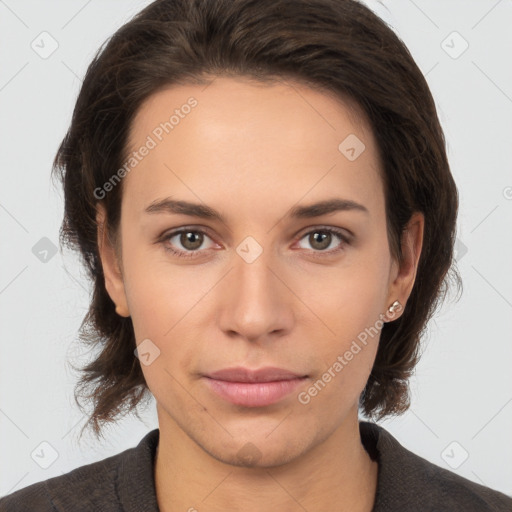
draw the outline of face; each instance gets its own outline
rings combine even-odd
[[[156,93],[143,104],[133,122],[130,140],[131,150],[150,147],[124,178],[120,234],[123,273],[116,273],[104,248],[103,255],[107,288],[114,302],[132,318],[137,343],[149,364],[141,364],[145,379],[157,402],[160,427],[179,427],[193,442],[215,458],[233,464],[243,464],[243,450],[256,450],[258,465],[275,465],[295,459],[334,434],[350,414],[356,414],[358,401],[375,360],[383,314],[394,300],[407,301],[415,271],[400,270],[390,254],[386,228],[385,201],[375,138],[356,111],[335,98],[294,83],[258,84],[249,80],[217,77],[210,85],[178,85]],[[214,372],[235,368],[249,371],[216,376]],[[271,367],[282,371],[256,374],[249,372]],[[337,208],[307,208],[326,201]],[[201,206],[192,211],[183,202]]]

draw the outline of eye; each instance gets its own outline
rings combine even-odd
[[[201,256],[204,251],[212,248],[216,245],[204,230],[192,228],[182,228],[163,235],[159,242],[163,244],[165,250],[180,258],[193,258]],[[350,244],[350,237],[340,230],[332,227],[328,228],[321,227],[311,230],[300,238],[299,243],[306,239],[310,245],[313,253],[320,253],[317,255],[330,255],[344,249],[346,245]],[[338,239],[338,243],[336,247],[336,239]],[[209,239],[210,244],[206,243]],[[332,247],[334,243],[334,250]]]
[[[305,239],[311,245],[313,252],[325,252],[331,254],[342,250],[346,245],[350,243],[349,237],[340,230],[333,228],[325,228],[316,228],[308,232],[301,238],[299,242]],[[336,239],[342,242],[336,245]],[[334,242],[335,249],[331,249]]]
[[[179,257],[195,257],[199,254],[200,250],[211,248],[214,244],[204,247],[203,244],[207,239],[211,241],[211,238],[203,231],[198,229],[182,228],[182,229],[174,231],[163,236],[161,240],[165,249]],[[180,244],[183,249],[179,248]],[[176,239],[174,243],[172,239]]]

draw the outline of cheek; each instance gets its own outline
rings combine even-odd
[[[288,279],[295,279],[294,288],[299,296],[305,298],[304,302],[316,316],[318,326],[322,327],[322,331],[330,334],[329,338],[339,340],[341,346],[367,328],[374,326],[386,309],[390,271],[390,256],[384,239],[382,245],[377,242],[368,243],[363,249],[351,249],[339,265],[302,273],[297,277],[288,276]]]
[[[359,397],[366,384],[376,356],[380,337],[380,330],[383,323],[369,318],[367,310],[359,311],[354,308],[338,316],[338,320],[334,325],[336,335],[319,341],[315,348],[320,360],[318,365],[319,371],[313,377],[309,387],[305,389],[297,398],[300,403],[311,408],[310,413],[318,417],[320,421],[330,422],[358,403]]]
[[[158,339],[168,336],[181,319],[187,316],[204,296],[214,283],[214,276],[202,271],[199,267],[191,265],[174,265],[170,263],[169,258],[162,247],[131,243],[129,233],[124,242],[124,249],[126,256],[122,259],[125,272],[125,289],[128,303],[137,338],[153,336]]]
[[[179,383],[184,381],[184,373],[194,366],[203,336],[198,336],[198,327],[204,314],[203,306],[205,297],[218,279],[211,271],[206,273],[193,266],[180,266],[172,265],[168,262],[164,251],[149,250],[126,243],[123,265],[125,272],[125,288],[137,345],[148,339],[151,343],[145,342],[151,351],[158,355],[150,365],[141,364],[145,379],[152,392],[157,396],[160,391],[167,394],[176,387],[179,394]]]
[[[167,279],[155,272],[156,268],[150,265],[150,261],[141,249],[135,244],[129,244],[129,237],[124,237],[123,242],[123,259],[124,287],[139,353],[149,353],[150,365],[144,365],[144,359],[140,356],[141,368],[148,384],[152,390],[151,382],[157,369],[163,371],[162,357],[165,353],[164,341],[166,332],[171,331],[175,321],[174,309],[171,301],[174,290],[172,286],[165,286]]]
[[[318,312],[323,325],[329,329],[321,328],[325,336],[317,337],[316,349],[321,361],[321,368],[315,389],[311,389],[311,395],[317,393],[326,399],[345,400],[355,400],[365,386],[376,356],[383,322],[389,275],[389,253],[376,248],[361,255],[354,263],[333,273],[334,278],[322,294],[317,287],[308,286],[308,303],[312,305],[311,309]]]

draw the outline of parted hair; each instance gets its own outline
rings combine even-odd
[[[444,136],[428,84],[403,42],[388,25],[363,4],[355,0],[155,0],[115,32],[99,49],[87,69],[73,112],[71,123],[53,161],[53,176],[61,181],[64,191],[64,216],[60,232],[61,244],[78,252],[92,282],[91,303],[79,331],[79,341],[95,350],[94,358],[79,370],[80,376],[75,389],[75,400],[83,412],[92,405],[86,425],[99,437],[104,425],[129,412],[137,412],[137,405],[151,397],[135,352],[136,343],[131,319],[119,316],[107,292],[98,247],[97,204],[105,206],[108,235],[115,241],[120,221],[122,181],[99,200],[96,193],[127,160],[129,129],[142,103],[154,93],[173,84],[202,84],[217,76],[251,77],[263,83],[284,78],[356,103],[374,134],[380,156],[390,254],[401,263],[401,233],[414,212],[423,212],[425,220],[423,245],[413,289],[401,317],[383,326],[375,362],[359,402],[361,412],[374,419],[404,413],[410,405],[409,380],[421,354],[420,343],[429,320],[445,298],[453,281],[460,291],[462,285],[454,257],[458,194],[448,163]]]

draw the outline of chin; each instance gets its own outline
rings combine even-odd
[[[281,446],[277,448],[268,448],[268,446],[260,447],[249,441],[242,444],[240,448],[235,448],[227,452],[223,450],[214,449],[210,451],[203,447],[212,457],[226,464],[238,467],[267,469],[284,465],[292,461],[301,455],[301,451],[294,450]]]
[[[314,436],[309,436],[302,428],[293,433],[282,427],[276,427],[274,422],[273,428],[255,429],[253,435],[246,432],[242,435],[225,436],[222,440],[218,438],[202,439],[195,437],[195,442],[206,452],[218,461],[234,466],[252,468],[270,468],[280,466],[291,462],[299,457],[316,443]],[[281,428],[281,433],[276,431]]]

